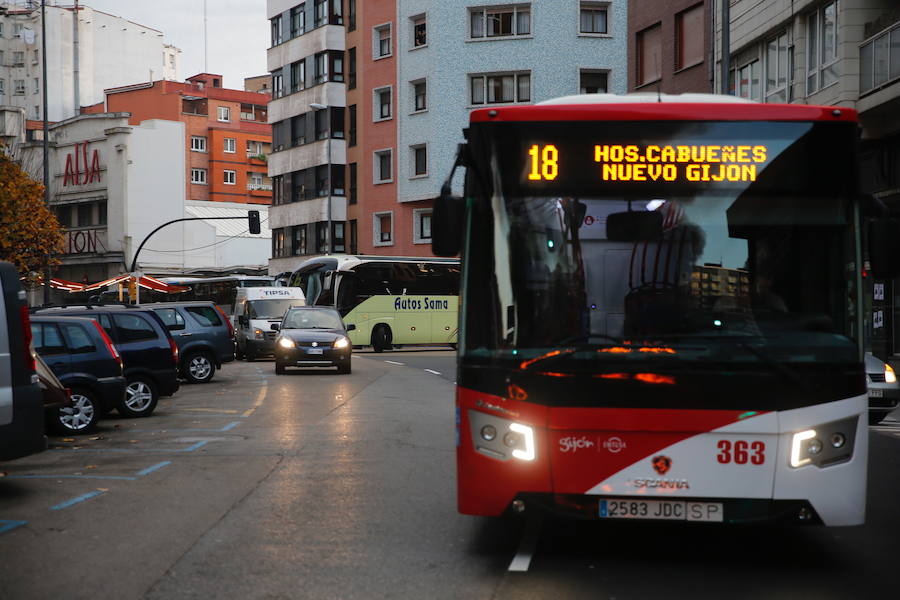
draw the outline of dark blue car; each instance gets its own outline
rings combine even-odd
[[[35,311],[38,316],[81,316],[97,320],[110,338],[122,357],[125,377],[127,381],[125,397],[117,405],[118,412],[125,417],[147,417],[154,411],[160,396],[171,396],[179,389],[178,372],[178,352],[177,345],[160,319],[153,310],[138,307],[119,305],[87,306],[44,308]]]
[[[85,433],[94,429],[98,420],[103,414],[119,407],[125,396],[127,382],[123,374],[123,363],[120,355],[109,337],[96,320],[81,317],[65,316],[34,316],[31,320],[33,346],[63,385],[71,390],[72,406],[50,410],[48,417],[50,427],[62,434]]]

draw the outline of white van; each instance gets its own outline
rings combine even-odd
[[[288,308],[306,305],[304,293],[300,287],[254,287],[252,288],[237,288],[235,302],[232,312],[232,316],[235,332],[237,357],[250,361],[259,356],[272,355],[274,350],[274,342],[277,332],[271,328],[273,324],[280,323],[284,314]]]

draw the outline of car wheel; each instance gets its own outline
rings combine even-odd
[[[71,393],[72,406],[59,408],[54,411],[52,420],[53,428],[56,432],[65,435],[87,433],[95,429],[101,413],[100,408],[93,394],[85,389],[73,389]]]
[[[374,352],[378,353],[391,348],[392,335],[389,327],[385,325],[377,325],[372,332],[372,344]]]
[[[281,363],[277,361],[275,363],[275,373],[278,374],[284,374],[285,372],[285,366]]]
[[[118,405],[118,410],[121,415],[127,417],[146,417],[151,415],[155,409],[158,401],[158,396],[154,384],[150,379],[143,376],[136,376],[128,380],[125,395]]]
[[[352,369],[351,364],[349,361],[347,363],[338,365],[338,372],[341,374],[350,374]]]
[[[215,374],[215,365],[211,356],[206,352],[197,352],[189,355],[186,360],[183,370],[184,377],[191,383],[207,383],[212,380]]]

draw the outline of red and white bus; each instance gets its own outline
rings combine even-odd
[[[434,252],[443,256],[461,252],[463,266],[456,406],[458,509],[468,515],[500,515],[508,511],[545,510],[591,519],[649,519],[716,522],[776,521],[831,525],[864,523],[868,444],[866,381],[863,367],[861,241],[863,201],[857,191],[857,114],[848,108],[758,104],[721,95],[649,96],[578,95],[533,105],[474,110],[457,165],[466,167],[465,200],[444,194],[436,202]]]

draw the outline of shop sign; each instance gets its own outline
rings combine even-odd
[[[95,182],[101,182],[101,174],[99,154],[99,149],[94,149],[91,154],[89,161],[88,142],[75,143],[74,151],[67,154],[64,172],[63,186],[66,187],[72,185],[77,186]]]

